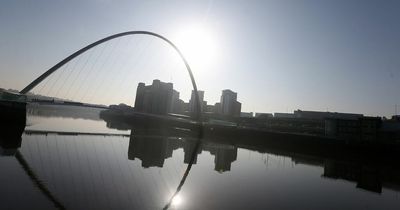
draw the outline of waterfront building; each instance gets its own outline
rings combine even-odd
[[[254,117],[253,112],[241,112],[240,115],[240,117],[245,117],[250,118]]]
[[[325,119],[325,136],[335,137],[341,139],[351,140],[366,141],[370,141],[368,142],[374,141],[378,138],[378,134],[382,124],[381,118],[377,117],[361,117],[357,119],[347,119],[329,118]]]
[[[184,114],[185,110],[185,105],[184,107],[185,102],[179,98],[180,93],[178,91],[174,90],[173,89],[173,93],[171,102],[170,113],[180,114]]]
[[[274,113],[274,118],[295,118],[295,115],[292,113]]]
[[[215,107],[215,105],[206,105],[204,112],[209,113],[215,113],[216,112]]]
[[[273,116],[273,114],[271,113],[255,113],[255,117],[258,118],[272,118]]]
[[[163,115],[169,113],[171,110],[173,95],[174,95],[173,84],[171,83],[165,83],[158,80],[153,80],[152,85],[147,86],[143,83],[139,83],[136,94],[135,105],[135,111],[148,113],[155,114],[161,114]],[[178,96],[179,98],[179,93]]]
[[[393,115],[391,118],[391,120],[398,122],[400,122],[400,115]]]
[[[358,119],[364,115],[360,114],[348,113],[330,112],[310,111],[297,110],[293,113],[296,118],[311,119],[318,119],[323,120],[327,118],[346,119],[354,120]]]
[[[220,102],[221,106],[221,114],[231,116],[240,116],[241,108],[241,103],[237,101],[237,93],[232,91],[228,89],[226,89],[222,91],[222,93]]]
[[[214,113],[217,114],[222,114],[222,112],[221,103],[215,103],[214,108]]]
[[[189,101],[189,110],[191,113],[195,113],[197,109],[197,104],[194,90],[192,90],[191,97]],[[198,92],[200,103],[200,108],[202,112],[204,112],[206,105],[207,107],[207,103],[208,102],[204,101],[204,91],[199,90],[196,92]]]

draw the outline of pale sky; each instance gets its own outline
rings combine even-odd
[[[291,112],[296,109],[361,113],[374,116],[390,116],[394,114],[396,103],[400,113],[400,1],[336,0],[319,0],[233,1],[109,1],[105,0],[71,1],[28,1],[2,0],[0,9],[0,87],[21,89],[46,70],[70,54],[90,43],[115,33],[133,30],[149,30],[160,34],[172,40],[186,55],[194,73],[199,89],[205,91],[205,98],[211,105],[219,100],[222,89],[230,89],[238,93],[238,99],[242,104],[242,111],[265,112]],[[120,39],[95,48],[69,64],[36,88],[34,92],[89,102],[109,104],[123,102],[133,105],[137,82],[143,81],[149,83],[156,78],[168,82],[174,82],[174,88],[181,92],[182,98],[187,101],[191,91],[189,77],[175,52],[161,41],[151,37],[135,36]]]

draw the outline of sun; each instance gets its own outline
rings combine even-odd
[[[207,69],[216,62],[219,53],[217,48],[217,44],[215,39],[215,35],[209,30],[203,26],[194,27],[186,28],[179,30],[176,36],[176,44],[187,60],[190,65],[201,71],[205,71]]]
[[[172,200],[172,204],[173,206],[177,206],[181,204],[182,202],[183,201],[181,196],[177,195],[175,196],[174,196]]]

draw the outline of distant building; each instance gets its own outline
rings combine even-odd
[[[374,141],[378,138],[378,134],[381,127],[382,122],[381,118],[377,117],[361,117],[357,119],[349,119],[327,118],[325,121],[325,135],[328,136],[343,139],[349,140],[368,141]]]
[[[237,101],[237,93],[232,91],[228,89],[222,91],[221,99],[220,104],[221,102],[221,114],[231,116],[240,116],[241,108],[241,103]]]
[[[183,105],[183,109],[184,113],[189,113],[190,108],[190,104],[186,102],[184,102]]]
[[[152,85],[147,86],[143,83],[139,83],[138,85],[135,102],[135,111],[156,114],[161,114],[163,115],[171,112],[172,101],[174,93],[173,87],[173,83],[165,83],[158,80],[153,80]],[[175,95],[176,98],[176,92]],[[179,92],[178,95],[179,98]]]
[[[174,90],[173,89],[173,93],[171,102],[171,106],[169,111],[170,113],[183,114],[185,110],[184,107],[184,101],[180,99],[179,98],[180,93],[178,91]]]
[[[400,122],[400,115],[393,115],[391,118],[391,120],[398,122]]]
[[[236,117],[240,116],[241,110],[241,103],[237,101],[235,102],[234,103],[234,109],[233,116],[238,116]]]
[[[173,106],[171,110],[171,113],[182,114],[186,113],[185,112],[185,102],[183,100],[179,99],[175,100],[173,100]]]
[[[197,104],[196,99],[195,92],[196,91],[192,90],[191,97],[189,101],[189,111],[193,113],[196,112],[197,108]],[[198,94],[200,102],[200,108],[203,113],[205,109],[207,103],[208,102],[204,101],[204,91],[198,90]]]
[[[292,113],[274,113],[274,117],[277,118],[295,118],[295,115]]]
[[[217,114],[222,114],[222,112],[221,103],[215,103],[214,108],[214,113]]]
[[[128,111],[132,110],[132,107],[127,105],[123,103],[118,104],[120,105],[111,105],[110,104],[109,109],[111,109],[115,111],[122,111],[120,112]]]
[[[253,112],[241,112],[240,115],[240,117],[248,117],[249,118],[254,117]]]
[[[382,136],[387,140],[394,141],[392,140],[396,141],[400,140],[400,120],[396,120],[392,118],[391,120],[386,120],[382,122],[382,126],[380,130],[381,132],[381,136]]]
[[[330,112],[326,112],[312,111],[308,111],[296,110],[298,111],[294,111],[294,115],[296,118],[311,119],[318,119],[323,120],[327,118],[346,119],[352,119],[354,120],[364,116],[361,114],[346,113]]]
[[[175,105],[177,105],[176,102],[178,102],[180,94],[179,92],[173,89],[172,98],[170,107],[170,111],[171,111],[175,109]]]
[[[272,118],[273,116],[273,114],[271,113],[255,113],[255,117],[258,118]]]
[[[204,112],[213,113],[215,113],[215,106],[213,105],[206,105]]]

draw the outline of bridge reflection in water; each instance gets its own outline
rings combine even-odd
[[[255,137],[220,135],[215,131],[205,130],[204,137],[198,150],[193,149],[196,142],[195,130],[154,123],[150,125],[143,122],[128,122],[118,119],[106,119],[105,124],[116,132],[124,132],[120,135],[91,135],[92,131],[88,131],[82,136],[80,129],[74,133],[56,132],[57,128],[49,133],[34,131],[35,125],[28,125],[26,130],[32,130],[23,134],[21,145],[9,146],[0,161],[2,168],[6,169],[0,175],[3,186],[13,187],[15,191],[2,187],[1,193],[5,199],[4,207],[52,209],[54,205],[27,182],[27,177],[20,168],[11,166],[16,164],[15,159],[6,158],[13,155],[12,149],[19,148],[26,161],[51,194],[67,209],[161,209],[166,205],[180,183],[187,166],[194,154],[193,166],[180,194],[183,203],[173,208],[193,209],[197,208],[216,209],[256,207],[263,208],[294,208],[300,206],[321,208],[326,207],[326,202],[342,201],[330,204],[333,208],[347,207],[358,208],[365,205],[374,208],[395,209],[400,202],[396,195],[400,190],[400,168],[393,157],[367,157],[360,154],[346,152],[338,154],[334,151],[319,151],[262,143]],[[81,115],[84,119],[76,118],[77,112],[70,111],[77,125],[91,117],[90,122],[101,122],[99,118],[93,118],[94,114]],[[29,120],[35,114],[35,120],[53,120],[52,116],[42,116],[52,112],[30,112]],[[68,114],[54,111],[53,114],[67,120]],[[329,196],[333,192],[341,192],[333,197]],[[292,202],[280,202],[283,198]],[[21,190],[26,195],[22,197]]]

